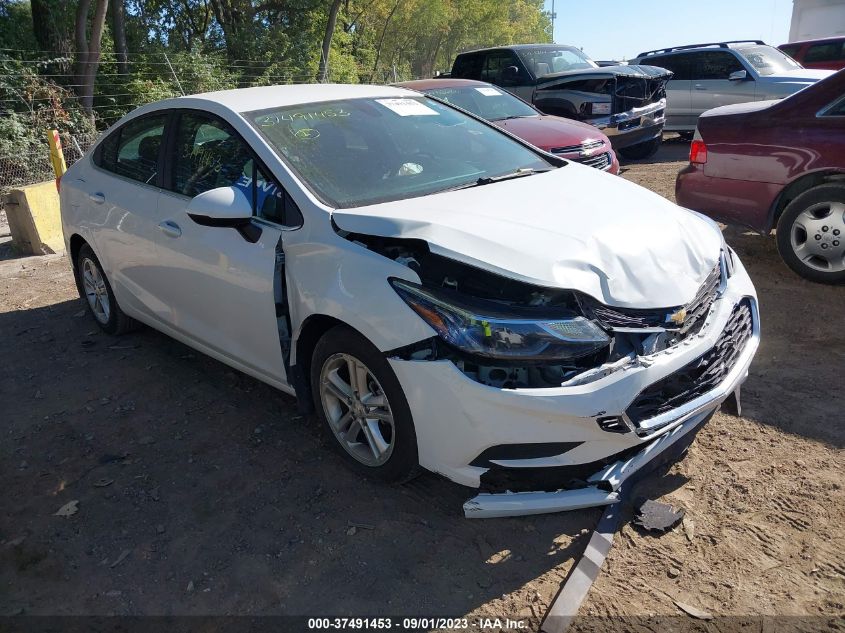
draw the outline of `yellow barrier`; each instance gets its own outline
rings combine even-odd
[[[59,206],[59,199],[55,183],[49,181],[14,189],[6,198],[5,209],[14,247],[19,253],[36,255],[63,252],[65,248]]]

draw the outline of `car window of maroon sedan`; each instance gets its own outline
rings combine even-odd
[[[469,87],[446,87],[425,91],[429,94],[470,112],[487,120],[500,120],[508,118],[516,118],[538,116],[538,112],[520,100],[506,92],[493,86],[473,86]]]

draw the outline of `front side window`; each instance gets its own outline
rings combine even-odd
[[[137,118],[127,123],[114,132],[102,142],[95,155],[95,163],[100,167],[111,172],[143,183],[155,185],[157,180],[159,156],[167,115],[159,114]]]
[[[548,170],[552,165],[536,153],[492,127],[436,101],[425,97],[386,98],[343,100],[284,107],[244,114],[250,123],[264,136],[277,152],[311,189],[329,205],[344,208],[421,196],[475,183],[482,179],[512,174],[521,169]]]
[[[170,188],[177,193],[192,197],[209,190],[221,187],[235,187],[241,190],[252,205],[254,215],[287,226],[301,225],[301,215],[296,205],[284,189],[256,162],[243,139],[226,123],[219,119],[198,113],[183,113],[179,116]]]
[[[790,57],[779,50],[770,46],[764,45],[756,45],[743,47],[735,50],[760,74],[764,76],[776,74],[802,68],[803,67]]]
[[[427,93],[455,105],[485,119],[493,121],[505,119],[538,116],[538,112],[524,102],[505,91],[492,86],[467,86],[465,87],[447,87],[424,91]]]

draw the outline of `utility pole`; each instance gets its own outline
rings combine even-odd
[[[555,0],[552,0],[551,9],[552,34],[552,41],[555,42],[555,21],[556,17],[555,6]]]

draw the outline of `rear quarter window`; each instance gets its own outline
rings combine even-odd
[[[451,75],[457,78],[476,79],[480,79],[484,63],[485,57],[483,54],[475,54],[469,55],[466,54],[457,56]]]

